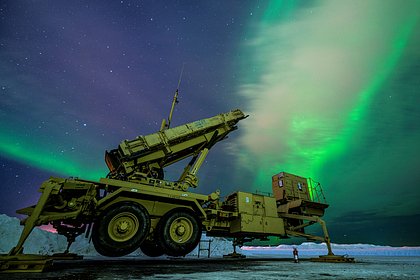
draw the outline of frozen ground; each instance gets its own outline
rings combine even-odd
[[[239,260],[225,260],[221,258],[203,259],[192,258],[182,259],[162,259],[152,260],[127,258],[110,260],[111,259],[88,259],[83,261],[55,263],[52,271],[43,273],[21,274],[0,274],[0,279],[60,279],[64,280],[87,279],[179,279],[210,279],[214,280],[219,279],[227,280],[232,279],[256,279],[260,280],[271,279],[403,279],[420,279],[420,257],[388,257],[368,256],[358,258],[358,262],[341,264],[317,263],[310,262],[304,259],[299,263],[294,263],[290,259],[279,259],[251,258]]]
[[[44,273],[18,274],[0,274],[0,279],[120,279],[232,279],[333,279],[420,279],[420,247],[401,247],[379,246],[364,244],[333,244],[333,252],[338,255],[348,255],[356,258],[356,263],[333,264],[329,263],[315,263],[308,261],[309,257],[326,254],[326,244],[304,243],[297,246],[302,261],[297,264],[292,262],[292,245],[282,245],[275,247],[243,247],[240,251],[248,257],[240,260],[224,259],[220,256],[232,252],[231,241],[221,238],[212,238],[211,247],[212,251],[210,259],[206,258],[206,251],[201,258],[197,258],[197,249],[185,258],[175,258],[160,257],[155,259],[144,257],[140,251],[135,252],[128,257],[114,259],[98,256],[92,245],[84,237],[79,237],[69,251],[84,255],[85,259],[81,261],[67,261],[55,262],[52,270]],[[42,254],[50,254],[64,251],[66,244],[65,238],[36,228],[25,245],[25,253]],[[16,244],[22,229],[18,219],[0,215],[0,253],[6,253]]]

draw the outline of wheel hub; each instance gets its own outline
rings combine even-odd
[[[128,212],[123,212],[113,217],[109,224],[108,229],[108,233],[111,238],[115,241],[119,242],[123,242],[128,240],[132,238],[137,232],[139,228],[139,221],[137,217],[133,214]]]
[[[170,229],[170,235],[172,240],[178,243],[184,243],[186,242],[192,237],[193,233],[193,225],[190,220],[184,217],[182,217],[175,219],[172,223]]]
[[[126,221],[125,221],[121,222],[121,223],[117,225],[117,228],[118,232],[122,233],[126,232],[129,228],[129,223]]]
[[[176,233],[179,235],[183,235],[185,232],[185,227],[184,226],[181,226],[177,227]]]

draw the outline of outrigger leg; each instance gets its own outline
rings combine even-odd
[[[23,254],[23,245],[35,226],[36,226],[40,215],[54,187],[54,184],[46,184],[41,196],[31,215],[27,219],[25,222],[25,225],[18,242],[16,246],[12,248],[8,254],[0,257],[0,272],[41,272],[48,268],[52,265],[52,260],[50,257],[46,256]]]
[[[329,236],[325,221],[319,217],[315,216],[308,216],[293,214],[287,214],[285,213],[280,215],[283,217],[289,219],[305,220],[309,222],[293,227],[291,227],[285,232],[289,235],[306,238],[310,240],[325,242],[327,247],[328,251],[327,255],[323,255],[316,258],[311,258],[310,261],[319,262],[337,262],[350,263],[355,262],[354,258],[343,255],[335,255],[332,251],[331,245],[331,241]],[[310,225],[315,224],[313,223],[317,223],[321,225],[323,232],[324,237],[306,234],[298,230]]]
[[[53,260],[74,259],[79,259],[83,257],[75,255],[67,252],[74,239],[74,235],[67,236],[68,243],[67,250],[63,253],[59,254],[55,254],[52,256],[45,256],[30,254],[23,254],[24,249],[23,245],[34,228],[36,226],[47,223],[49,221],[42,214],[50,196],[51,195],[57,193],[60,189],[60,185],[55,182],[47,181],[41,186],[42,193],[36,205],[25,221],[23,230],[16,246],[12,248],[8,254],[0,256],[0,272],[42,272],[50,267],[51,267]]]
[[[347,255],[335,255],[332,251],[331,245],[331,241],[327,230],[326,223],[322,219],[318,218],[318,222],[322,227],[326,244],[327,245],[328,253],[327,255],[322,255],[317,258],[312,258],[309,260],[316,262],[324,262],[343,263],[351,263],[355,262],[354,258],[346,256]]]
[[[233,249],[233,253],[227,254],[228,255],[223,255],[223,258],[233,258],[237,259],[246,258],[246,256],[242,254],[236,252],[236,248],[239,244],[240,247],[243,243],[244,242],[243,239],[239,238],[234,238],[233,243],[232,241]]]

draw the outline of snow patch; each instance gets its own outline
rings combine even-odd
[[[31,254],[39,254],[43,255],[64,252],[67,246],[67,242],[65,237],[56,233],[41,229],[36,227],[29,236],[27,240],[24,244],[24,253]],[[23,229],[18,218],[10,217],[4,214],[0,214],[0,254],[6,254],[16,245]],[[212,257],[219,256],[233,252],[232,242],[224,238],[210,238],[204,235],[203,234],[201,241],[202,248],[208,248],[208,241],[211,240],[210,244],[211,255]],[[92,243],[82,234],[76,238],[75,242],[71,246],[69,252],[93,257],[99,256]],[[128,257],[144,256],[140,249],[128,255]],[[198,245],[188,256],[193,257],[197,257],[199,251]],[[200,257],[207,257],[208,251],[200,251]],[[240,253],[240,248],[236,250]]]

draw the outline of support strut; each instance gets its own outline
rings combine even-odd
[[[300,237],[303,237],[309,239],[318,241],[325,242],[327,247],[328,252],[327,255],[323,255],[316,258],[312,258],[309,260],[316,262],[338,262],[343,263],[355,262],[354,258],[351,258],[347,256],[336,255],[332,252],[331,241],[326,225],[325,221],[320,218],[321,217],[315,216],[306,216],[304,215],[290,214],[283,213],[279,216],[288,219],[304,220],[309,221],[298,226],[287,229],[286,232],[289,235]],[[300,229],[313,224],[317,223],[321,225],[323,232],[324,237],[312,235],[297,231],[296,230]]]

